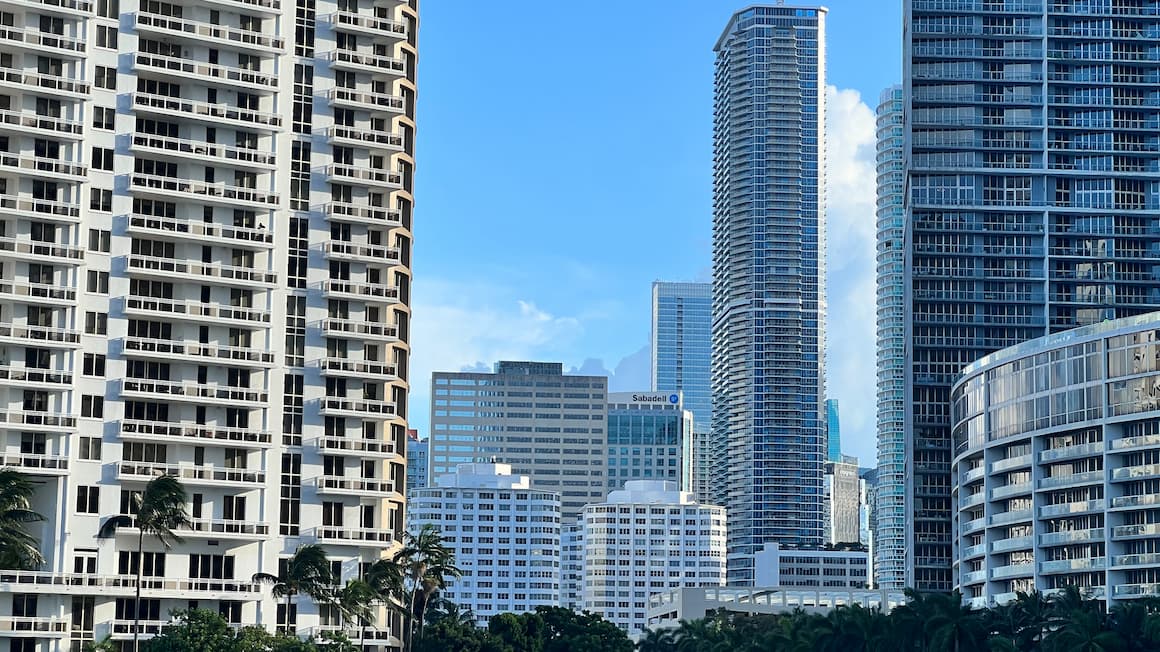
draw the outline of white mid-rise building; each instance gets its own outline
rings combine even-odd
[[[610,492],[606,502],[585,506],[582,515],[583,577],[582,608],[602,616],[633,635],[641,633],[646,626],[649,595],[684,587],[723,586],[726,578],[726,525],[724,508],[696,503],[691,492],[678,491],[675,483],[662,481],[628,481],[623,490]]]
[[[825,589],[865,589],[871,585],[869,552],[856,544],[844,549],[785,549],[774,543],[768,543],[755,555],[756,585],[764,587],[783,587],[788,588],[813,587]]]
[[[433,487],[414,489],[410,498],[409,528],[416,531],[429,523],[440,531],[446,544],[453,552],[463,577],[449,580],[443,596],[460,607],[470,609],[480,626],[485,626],[490,618],[498,613],[534,611],[537,606],[559,606],[561,597],[561,499],[559,493],[534,490],[528,476],[513,476],[511,465],[492,463],[459,464],[454,473],[437,476]]]
[[[824,520],[826,543],[833,544],[859,544],[861,539],[860,519],[863,494],[857,458],[843,455],[840,462],[825,462],[824,491]]]
[[[47,561],[38,572],[5,572],[0,581],[0,631],[14,650],[62,652],[111,634],[115,642],[133,638],[133,616],[142,616],[148,636],[175,610],[195,605],[220,612],[234,623],[282,624],[302,635],[345,628],[337,614],[296,595],[290,610],[250,578],[256,572],[278,574],[280,563],[304,543],[322,543],[345,581],[400,545],[404,497],[418,0],[179,0],[133,3],[114,0],[0,0],[0,284],[0,464],[33,476],[38,483],[33,507],[49,520],[29,525]],[[134,604],[136,531],[99,541],[95,535],[108,516],[130,512],[133,495],[159,474],[174,475],[187,487],[193,524],[169,550],[146,535],[141,602]],[[376,643],[398,645],[398,617],[373,629]]]

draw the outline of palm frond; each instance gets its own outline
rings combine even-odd
[[[116,515],[108,518],[101,526],[97,534],[97,538],[109,538],[114,537],[118,529],[134,527],[134,519],[126,515]]]

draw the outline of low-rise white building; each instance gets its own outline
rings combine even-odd
[[[755,556],[755,577],[757,586],[776,587],[813,587],[829,589],[863,589],[869,587],[870,577],[869,554],[865,548],[837,549],[833,550],[815,549],[806,550],[781,548],[777,543],[767,543]]]
[[[660,481],[628,481],[624,490],[610,492],[607,502],[585,506],[581,518],[584,557],[583,572],[582,609],[601,615],[634,636],[646,628],[649,595],[684,587],[712,587],[724,585],[726,577],[726,525],[724,508],[696,503],[691,492],[678,491],[675,483]]]
[[[675,628],[684,620],[699,620],[720,609],[733,613],[762,614],[789,613],[800,609],[808,613],[825,614],[836,607],[858,605],[868,608],[878,608],[885,614],[908,601],[903,591],[847,589],[819,589],[774,587],[712,588],[682,588],[654,595],[649,599],[647,624],[649,629]]]
[[[490,617],[500,613],[534,611],[537,606],[559,606],[561,594],[561,501],[559,493],[533,490],[528,476],[513,476],[509,464],[474,463],[458,465],[456,472],[439,476],[432,487],[414,489],[410,504],[409,527],[416,532],[428,523],[439,529],[463,573],[460,579],[449,579],[444,596],[459,606],[471,609],[479,625],[485,626]]]

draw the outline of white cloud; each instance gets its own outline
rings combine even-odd
[[[827,395],[840,401],[844,452],[858,456],[863,467],[876,464],[876,415],[875,194],[875,115],[856,90],[827,88],[827,262],[828,274]]]

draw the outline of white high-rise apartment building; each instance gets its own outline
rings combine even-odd
[[[645,630],[650,595],[685,587],[724,586],[726,578],[726,516],[724,508],[696,503],[691,492],[679,491],[675,482],[653,481],[627,481],[624,489],[610,492],[605,502],[585,506],[581,517],[583,557],[582,609],[602,616],[634,636]]]
[[[220,0],[124,3],[114,0],[0,0],[0,290],[0,444],[4,463],[38,481],[34,508],[49,519],[32,527],[47,561],[38,573],[5,573],[0,581],[0,629],[16,651],[75,649],[95,638],[131,639],[134,614],[153,632],[172,610],[193,606],[219,610],[235,623],[285,623],[301,634],[343,627],[337,616],[297,596],[288,615],[267,589],[249,583],[254,571],[273,573],[301,543],[324,543],[344,581],[395,547],[401,536],[405,466],[417,0]],[[188,489],[193,526],[171,550],[145,536],[142,602],[133,604],[136,535],[131,530],[106,541],[94,537],[106,517],[129,511],[132,495],[158,474],[176,475]],[[377,644],[396,645],[397,621],[377,627]]]
[[[439,530],[463,574],[461,578],[449,580],[443,596],[460,607],[470,609],[479,626],[486,627],[489,618],[497,614],[534,611],[537,606],[559,606],[561,595],[561,501],[559,493],[534,490],[528,475],[513,476],[511,466],[506,464],[459,464],[454,473],[438,476],[433,487],[415,488],[410,496],[409,528],[416,531],[429,524]]]

